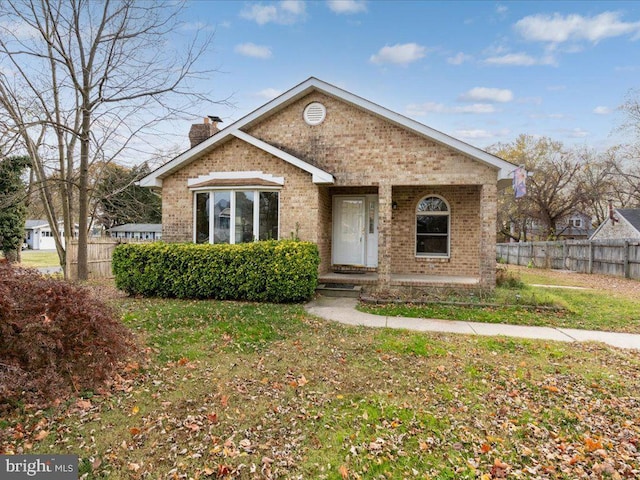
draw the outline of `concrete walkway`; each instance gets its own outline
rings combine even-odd
[[[499,335],[511,337],[571,342],[576,341],[595,341],[604,343],[615,347],[640,350],[640,334],[632,334],[549,327],[524,326],[461,321],[414,318],[382,316],[361,312],[355,309],[358,300],[354,298],[346,298],[319,296],[304,307],[309,313],[325,319],[356,326],[381,327],[403,329],[418,331],[441,332],[492,336]]]

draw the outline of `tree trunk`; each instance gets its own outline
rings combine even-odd
[[[78,223],[79,227],[78,238],[77,263],[77,279],[81,281],[88,281],[88,214],[89,194],[88,190],[89,162],[91,115],[90,109],[87,105],[88,101],[86,98],[83,105],[82,118],[82,126],[80,140],[80,159],[78,204],[79,202],[78,215],[79,213]]]

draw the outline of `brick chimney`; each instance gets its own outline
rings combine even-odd
[[[609,217],[611,220],[613,224],[617,223],[619,220],[615,214],[615,211],[613,205],[613,200],[609,199],[611,200],[608,200],[609,213]]]
[[[203,119],[203,123],[196,124],[192,124],[189,134],[190,143],[192,148],[206,140],[219,131],[218,124],[223,122],[218,116],[208,116]]]

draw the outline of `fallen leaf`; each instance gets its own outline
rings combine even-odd
[[[211,414],[207,414],[207,418],[210,423],[214,423],[214,424],[218,422],[218,418],[217,413],[209,413]]]
[[[604,448],[603,444],[598,440],[591,439],[590,437],[586,437],[585,440],[585,445],[588,451],[591,452]]]
[[[36,441],[40,441],[44,439],[49,435],[49,431],[44,430],[40,430],[34,437],[34,438]]]
[[[343,465],[340,466],[338,470],[343,480],[347,480],[349,477],[349,471],[347,466],[343,464]]]
[[[481,452],[484,454],[488,453],[491,449],[491,447],[489,444],[485,443],[484,442],[481,446]]]
[[[133,415],[137,415],[139,413],[140,409],[138,406],[134,406],[131,410],[131,412]]]
[[[78,399],[76,403],[76,406],[81,409],[83,410],[87,410],[91,408],[92,406],[91,402],[90,400]]]
[[[135,472],[137,472],[141,467],[141,465],[137,463],[129,463],[127,467],[128,467],[128,470]]]
[[[141,433],[141,430],[139,428],[133,427],[129,429],[131,435],[137,435]]]

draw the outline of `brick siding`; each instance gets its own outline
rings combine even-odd
[[[301,239],[317,242],[322,257],[320,272],[327,272],[331,266],[332,196],[338,194],[380,194],[379,274],[384,280],[389,274],[404,273],[473,276],[480,277],[483,286],[494,286],[495,276],[496,170],[491,167],[394,124],[373,114],[318,92],[313,92],[247,129],[248,133],[334,175],[336,184],[329,186],[314,185],[309,174],[235,138],[197,159],[163,181],[163,238],[167,241],[191,241],[193,237],[193,198],[187,187],[187,180],[214,171],[236,171],[257,170],[286,178],[280,197],[280,234],[283,239],[296,232]],[[449,259],[415,258],[415,209],[419,200],[428,194],[437,194],[446,199],[451,208],[451,255]],[[327,110],[325,122],[309,127],[302,118],[304,107],[314,101],[322,102]],[[391,203],[396,201],[398,208],[392,212]]]

